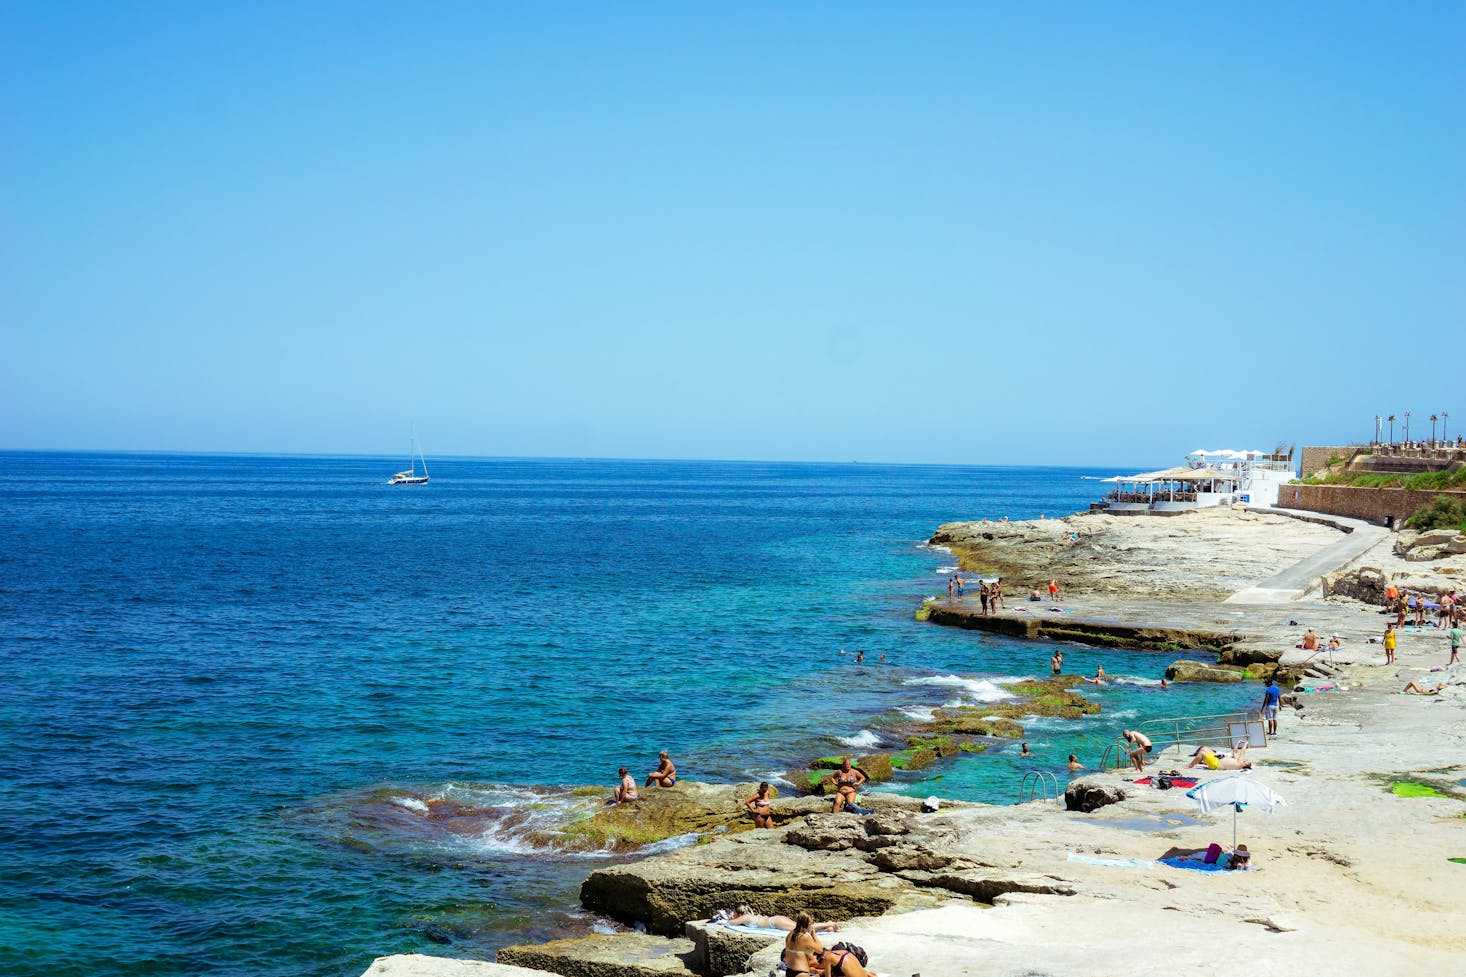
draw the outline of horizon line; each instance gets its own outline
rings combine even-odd
[[[579,455],[473,455],[446,454],[437,456],[438,461],[585,461],[645,463],[766,464],[849,466],[854,465],[956,468],[1044,468],[1065,469],[1086,468],[1123,469],[1134,466],[1110,464],[1053,463],[1033,464],[985,462],[979,463],[859,460],[842,461],[787,459],[635,457]],[[397,459],[401,454],[241,451],[236,450],[132,449],[64,449],[0,448],[0,455],[107,455],[173,457],[305,458],[377,460]]]

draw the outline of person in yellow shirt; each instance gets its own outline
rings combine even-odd
[[[1383,644],[1386,656],[1386,664],[1391,665],[1395,664],[1395,660],[1397,643],[1397,634],[1393,623],[1387,623]]]

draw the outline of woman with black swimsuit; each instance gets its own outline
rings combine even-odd
[[[853,769],[848,757],[843,760],[840,768],[834,776],[834,784],[836,788],[833,804],[833,813],[840,813],[848,803],[852,803],[860,787],[867,779],[861,771]]]

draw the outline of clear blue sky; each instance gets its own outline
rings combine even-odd
[[[10,3],[0,10],[0,448],[402,453],[413,420],[430,454],[1162,465],[1192,447],[1268,447],[1278,439],[1315,443],[1368,436],[1375,412],[1459,410],[1466,305],[1466,4],[956,4]]]

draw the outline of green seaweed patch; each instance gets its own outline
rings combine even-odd
[[[1391,785],[1391,792],[1396,796],[1409,798],[1424,797],[1448,797],[1432,786],[1413,782],[1396,782]]]
[[[1024,734],[1023,726],[1009,718],[989,715],[977,710],[939,710],[935,715],[930,728],[938,738],[956,736],[981,736],[1012,739],[1021,739]]]
[[[1399,773],[1368,774],[1369,778],[1380,784],[1383,788],[1400,797],[1441,797],[1457,800],[1466,801],[1466,790],[1447,780],[1421,776],[1417,773],[1412,774],[1413,780],[1401,780]]]
[[[606,788],[601,786],[590,785],[573,788],[570,792],[573,796],[577,796],[584,797],[609,795],[610,791]]]
[[[923,769],[930,766],[937,761],[938,757],[935,751],[924,748],[915,748],[896,752],[891,755],[891,761],[894,768],[908,771]]]
[[[813,770],[837,770],[842,766],[847,757],[843,756],[830,756],[818,758],[810,762],[809,767]]]
[[[938,735],[927,737],[911,737],[908,741],[908,747],[915,749],[925,749],[930,750],[936,754],[938,758],[947,758],[955,755],[961,751],[961,745],[950,737]]]
[[[924,622],[929,619],[931,611],[930,605],[924,602],[915,612],[915,620],[919,622]]]

